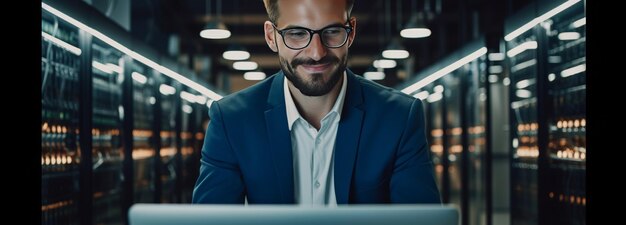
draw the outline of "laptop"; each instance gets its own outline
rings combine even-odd
[[[343,205],[335,207],[287,205],[224,205],[160,204],[147,204],[139,203],[132,206],[129,211],[129,225],[246,225],[250,224],[269,225],[390,225],[459,225],[458,210],[454,205],[397,204],[383,205]]]

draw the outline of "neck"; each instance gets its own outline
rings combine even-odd
[[[291,81],[288,81],[288,87],[298,111],[303,118],[312,125],[318,130],[320,129],[321,125],[321,121],[325,115],[329,113],[338,97],[341,88],[344,81],[343,76],[330,92],[324,95],[320,96],[307,96],[301,93],[299,89],[294,86]]]

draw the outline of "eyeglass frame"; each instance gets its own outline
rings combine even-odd
[[[346,22],[347,26],[345,25],[333,24],[317,30],[309,29],[311,28],[301,27],[293,27],[282,29],[282,30],[277,28],[276,24],[272,21],[271,23],[275,31],[280,34],[281,37],[283,41],[283,44],[288,48],[294,50],[300,50],[305,48],[309,46],[313,38],[313,35],[317,33],[319,35],[321,43],[326,47],[329,48],[339,48],[344,46],[347,42],[349,38],[350,33],[352,32],[353,28],[351,25],[350,27],[349,22]],[[293,29],[302,29],[307,31],[309,35],[309,39],[307,44],[300,48],[293,48],[287,45],[284,36],[284,32]],[[338,46],[334,47],[329,46],[321,39],[323,38],[321,34],[322,31],[329,28],[343,28],[347,31],[346,37],[342,44]]]

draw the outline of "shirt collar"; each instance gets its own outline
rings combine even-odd
[[[298,111],[296,107],[287,84],[288,81],[285,75],[283,85],[285,102],[288,125],[289,130],[291,131],[292,127],[296,120],[302,117],[301,116]],[[345,94],[347,87],[347,75],[345,70],[343,74],[343,79],[342,86],[335,102],[331,110],[327,115],[333,112],[336,112],[338,116],[337,121],[340,119],[345,99]]]

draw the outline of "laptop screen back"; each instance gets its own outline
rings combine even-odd
[[[458,225],[458,209],[451,205],[414,205],[410,204],[402,205],[344,205],[336,207],[280,205],[202,205],[180,204],[134,204],[129,211],[130,225],[234,225],[254,224],[267,225],[376,225]]]

